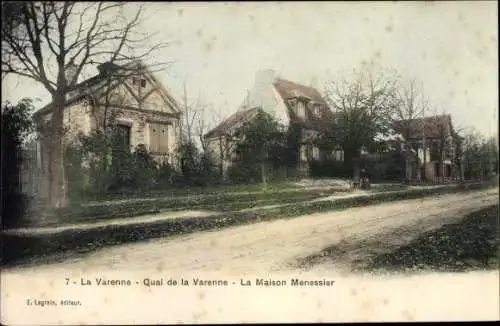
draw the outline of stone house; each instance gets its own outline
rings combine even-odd
[[[299,175],[309,175],[309,163],[312,159],[317,161],[327,157],[332,154],[321,148],[315,141],[317,135],[322,129],[332,127],[334,116],[325,100],[317,90],[312,87],[303,85],[278,77],[275,71],[271,70],[257,71],[253,87],[249,90],[245,99],[235,112],[210,131],[204,135],[208,150],[222,167],[224,174],[235,158],[234,148],[238,141],[235,137],[236,132],[245,122],[249,121],[257,115],[260,110],[273,117],[281,124],[286,127],[293,125],[299,126],[301,131],[300,141],[299,168]]]
[[[435,180],[445,180],[456,179],[460,177],[462,172],[459,159],[457,156],[457,149],[456,134],[453,125],[451,116],[448,114],[408,120],[400,120],[395,122],[393,126],[395,132],[401,134],[408,149],[416,152],[417,163],[412,174],[416,179]]]
[[[98,74],[84,81],[80,82],[68,92],[63,117],[65,132],[63,142],[68,144],[77,140],[77,136],[80,132],[87,135],[94,130],[101,129],[106,125],[112,124],[113,130],[119,132],[125,144],[132,151],[139,145],[144,145],[150,152],[155,160],[160,163],[177,164],[175,153],[180,143],[180,123],[181,111],[176,101],[169,92],[152,73],[152,72],[139,61],[135,61],[121,66],[110,63],[105,63],[98,66]],[[42,171],[46,171],[47,161],[47,148],[42,131],[36,146],[37,168]],[[34,121],[41,130],[51,119],[51,103],[34,113]],[[73,68],[68,66],[67,73],[71,75]]]

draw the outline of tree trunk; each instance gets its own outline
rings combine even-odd
[[[346,149],[344,149],[344,161],[346,168],[352,168],[353,178],[353,182],[359,182],[360,176],[360,172],[358,158],[356,154],[356,151],[351,150],[346,147]]]
[[[261,169],[262,183],[265,184],[266,184],[266,178],[265,163],[261,163]]]
[[[360,166],[360,154],[358,150],[349,150],[345,152],[344,153],[344,157],[353,170],[353,177],[352,181],[355,188],[356,187],[360,186],[360,179],[361,175]]]
[[[265,184],[266,184],[266,164],[265,160],[266,156],[266,151],[264,145],[261,151],[261,175],[262,183]]]
[[[410,158],[410,146],[407,144],[405,144],[405,151],[404,155],[405,159],[405,180],[407,184],[411,184],[410,183],[412,179],[412,172]]]
[[[64,97],[58,95],[53,97],[53,101],[52,102],[54,106],[52,110],[51,126],[48,169],[49,181],[49,201],[52,208],[59,208],[67,206],[67,190],[65,184],[63,144],[63,121]]]
[[[224,175],[223,164],[224,157],[223,148],[222,139],[223,138],[219,137],[219,143],[220,159],[219,166],[220,176],[223,180],[224,179]]]

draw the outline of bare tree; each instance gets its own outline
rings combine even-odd
[[[50,128],[49,169],[49,199],[53,208],[61,207],[67,204],[64,182],[63,148],[62,144],[63,128],[63,113],[68,92],[77,84],[78,78],[89,64],[104,62],[119,63],[139,59],[147,59],[155,51],[162,48],[167,44],[153,41],[154,34],[138,32],[142,22],[143,6],[139,7],[130,19],[125,13],[126,3],[120,2],[25,2],[16,7],[20,17],[6,27],[2,26],[2,73],[13,74],[37,81],[50,93],[52,99]],[[71,66],[74,70],[72,77],[68,76],[67,71]],[[137,54],[136,49],[142,49]]]
[[[423,93],[422,88],[417,86],[417,82],[415,79],[411,79],[405,82],[400,82],[396,89],[397,99],[397,104],[394,111],[394,117],[395,121],[394,126],[397,132],[401,134],[404,140],[405,154],[405,173],[407,181],[410,181],[413,177],[410,159],[412,150],[416,150],[418,159],[418,153],[419,143],[415,149],[409,142],[411,138],[417,136],[413,134],[417,130],[422,127],[422,144],[424,159],[424,166],[426,161],[425,135],[424,116],[428,105]]]
[[[186,80],[184,80],[183,85],[182,104],[183,114],[183,118],[181,125],[182,132],[186,142],[192,143],[194,139],[194,135],[195,123],[200,117],[200,98],[199,94],[196,101],[192,102],[188,99],[188,95],[186,83]]]
[[[351,82],[343,79],[328,83],[325,91],[327,100],[337,115],[340,127],[335,129],[329,137],[331,141],[341,146],[346,163],[354,166],[354,181],[359,180],[359,160],[363,147],[372,152],[377,150],[377,136],[388,133],[396,103],[395,88],[395,78],[385,73],[376,74],[370,70],[355,71],[354,78]]]
[[[199,140],[203,151],[206,152],[208,149],[208,144],[205,134],[211,129],[218,125],[223,120],[223,116],[221,108],[215,109],[212,104],[205,103],[199,107],[199,117],[196,125],[195,132]]]
[[[199,92],[195,99],[190,99],[187,84],[187,80],[184,80],[183,85],[182,101],[183,117],[181,124],[182,133],[186,141],[194,143],[198,141],[202,150],[206,151],[208,146],[207,141],[204,136],[210,128],[214,127],[222,121],[222,115],[220,110],[216,111],[212,105],[204,101],[200,93]]]

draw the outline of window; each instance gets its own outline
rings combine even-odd
[[[117,147],[118,147],[125,150],[130,150],[131,127],[130,125],[122,124],[118,124],[114,126],[114,132],[113,132],[115,139],[116,143],[115,143]]]
[[[307,159],[307,149],[305,145],[302,145],[300,148],[300,160],[302,161],[306,161]]]
[[[300,101],[298,101],[297,104],[297,115],[302,118],[305,117],[305,107],[304,102]]]
[[[133,76],[132,81],[133,85],[135,86],[139,86],[143,88],[146,87],[146,80],[142,78],[134,77]]]
[[[335,149],[337,150],[333,150],[331,154],[332,159],[336,161],[344,161],[344,154],[342,150],[340,149]]]
[[[168,154],[168,125],[160,123],[149,123],[149,142],[150,152],[158,154]]]
[[[321,115],[320,106],[319,104],[315,104],[313,108],[314,115],[318,117],[322,116]]]
[[[314,160],[319,160],[320,156],[320,151],[318,147],[314,146],[313,148],[313,152],[312,155]]]

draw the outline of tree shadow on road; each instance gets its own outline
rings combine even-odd
[[[306,268],[321,262],[329,262],[341,265],[346,265],[351,272],[368,272],[372,273],[430,271],[441,272],[462,272],[474,270],[480,270],[499,269],[499,205],[493,205],[469,214],[456,223],[444,225],[437,229],[423,233],[422,235],[404,244],[404,238],[408,233],[415,232],[403,227],[390,233],[390,237],[397,237],[402,245],[388,250],[383,249],[388,235],[383,235],[374,240],[350,242],[342,242],[337,245],[326,248],[319,253],[302,259],[298,263],[299,267]]]

